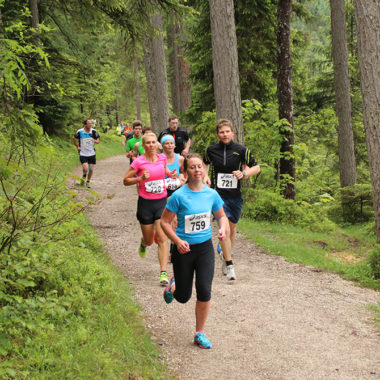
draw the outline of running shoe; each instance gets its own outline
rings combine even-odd
[[[145,258],[146,256],[146,246],[143,246],[140,242],[140,245],[138,249],[139,256],[142,258]]]
[[[226,277],[227,275],[227,280],[236,280],[236,277],[234,269],[234,265],[229,265],[227,266],[226,267],[226,272],[227,270]]]
[[[212,343],[207,339],[204,333],[198,332],[194,335],[194,344],[196,344],[201,348],[205,349],[209,349],[212,347]]]
[[[90,181],[86,181],[86,186],[87,188],[91,188]]]
[[[86,181],[86,177],[82,177],[80,180],[80,185],[83,186],[84,186],[84,185]]]
[[[166,271],[162,271],[160,277],[160,284],[163,286],[167,286],[169,284],[169,280],[167,274],[167,272]]]
[[[175,283],[175,279],[174,276],[173,276],[170,281],[170,283],[165,289],[163,295],[165,302],[168,304],[172,302],[174,298],[172,291],[172,288]]]
[[[227,275],[227,267],[226,262],[223,255],[222,249],[220,245],[218,242],[217,251],[222,262],[222,271],[223,275]]]

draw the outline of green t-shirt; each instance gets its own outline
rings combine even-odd
[[[142,137],[141,137],[138,139],[134,137],[127,141],[126,150],[129,151],[134,150],[134,148],[135,144],[139,142],[138,151],[139,154],[141,155],[145,153],[145,151],[143,147],[142,146]]]

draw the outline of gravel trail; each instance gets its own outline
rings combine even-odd
[[[146,259],[142,259],[136,254],[141,235],[140,228],[135,216],[137,199],[136,186],[123,187],[122,179],[129,166],[124,156],[116,156],[97,162],[91,188],[101,195],[101,202],[91,207],[88,213],[90,223],[95,227],[113,262],[122,272],[133,287],[136,299],[143,311],[147,326],[155,342],[161,347],[163,359],[177,379],[244,379],[265,380],[345,379],[380,379],[380,331],[374,327],[373,315],[367,306],[380,302],[380,292],[362,288],[333,274],[296,264],[286,262],[283,258],[266,254],[239,233],[234,247],[236,272],[238,279],[233,285],[228,284],[221,272],[220,260],[216,259],[211,310],[205,332],[213,344],[212,350],[202,350],[192,344],[195,322],[194,310],[195,296],[185,305],[175,302],[166,306],[162,296],[163,289],[159,285],[159,270],[156,246],[149,247]],[[69,184],[84,196],[86,191],[76,188],[73,179]],[[80,175],[81,169],[77,168],[73,174]],[[172,269],[169,263],[168,274],[172,276]]]

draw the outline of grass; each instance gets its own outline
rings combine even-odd
[[[152,341],[145,327],[145,323],[140,309],[133,299],[133,292],[125,278],[111,263],[101,242],[83,214],[60,226],[58,233],[66,237],[46,246],[42,255],[47,258],[49,273],[41,284],[19,301],[24,310],[15,304],[7,306],[13,321],[0,327],[0,378],[37,379],[172,379],[167,368],[160,358],[160,350]],[[61,173],[69,175],[74,167],[79,164],[78,155],[70,139],[66,140],[53,139],[53,144],[56,150],[56,159],[61,162]],[[123,149],[120,137],[103,135],[97,150],[97,159],[123,153]],[[30,255],[35,255],[31,249]],[[34,305],[31,309],[27,305]]]
[[[19,374],[23,373],[29,379],[73,378],[94,379],[118,379],[122,378],[139,379],[159,379],[168,378],[167,370],[159,358],[159,351],[146,332],[140,310],[133,300],[133,294],[125,278],[114,267],[110,262],[95,234],[84,218],[77,221],[81,233],[68,243],[62,241],[57,248],[61,253],[61,267],[50,280],[52,288],[63,289],[64,293],[59,296],[61,305],[70,305],[63,318],[51,321],[53,328],[42,331],[26,342]]]
[[[380,289],[380,280],[375,280],[371,275],[367,259],[367,254],[374,247],[374,242],[362,231],[358,227],[343,228],[337,230],[331,233],[315,232],[309,231],[300,227],[288,225],[264,222],[259,222],[246,219],[242,219],[239,223],[239,229],[248,239],[252,239],[257,245],[269,253],[283,256],[289,261],[312,266],[330,271],[341,275],[346,279],[358,282],[362,285],[375,289]]]

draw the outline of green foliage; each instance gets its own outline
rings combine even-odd
[[[272,101],[276,93],[276,82],[275,78],[276,66],[276,34],[275,29],[277,4],[270,0],[261,1],[250,0],[243,3],[235,2],[235,19],[238,48],[240,85],[243,99],[256,98],[263,102]],[[192,123],[197,123],[203,112],[211,112],[215,107],[213,83],[212,54],[209,5],[208,1],[192,0],[186,2],[198,12],[185,20],[185,27],[188,31],[188,35],[186,47],[188,52],[187,56],[191,67],[192,95],[192,105],[185,115],[186,119]]]
[[[33,150],[23,166],[12,160],[1,159],[0,166],[0,241],[0,360],[0,378],[74,378],[79,376],[85,378],[163,378],[166,371],[158,359],[158,351],[143,328],[138,307],[132,302],[131,291],[123,276],[116,271],[103,251],[103,247],[81,213],[83,205],[77,201],[75,192],[66,190],[65,175],[71,164],[78,163],[77,154],[71,142],[61,142],[56,138],[44,146]],[[99,156],[113,154],[122,147],[120,137],[112,136],[103,138],[98,150]],[[4,141],[8,137],[1,135]]]
[[[243,210],[242,215],[247,218],[258,221],[267,221],[289,225],[300,226],[315,231],[331,231],[336,229],[336,225],[328,220],[326,213],[320,207],[309,204],[305,202],[297,203],[291,200],[283,198],[281,194],[259,189],[244,189],[245,204]]]
[[[351,223],[349,224],[361,223],[373,220],[374,215],[372,193],[372,189],[370,184],[358,184],[352,187],[340,188],[337,194],[336,201],[329,210],[329,215],[331,219],[341,223]]]
[[[373,276],[374,279],[379,280],[380,280],[380,247],[378,246],[372,250],[369,257],[369,261]]]
[[[215,112],[204,112],[202,115],[201,122],[194,127],[191,132],[191,136],[194,140],[194,144],[193,149],[200,154],[203,155],[205,151],[208,146],[217,142],[216,131],[216,116]]]

